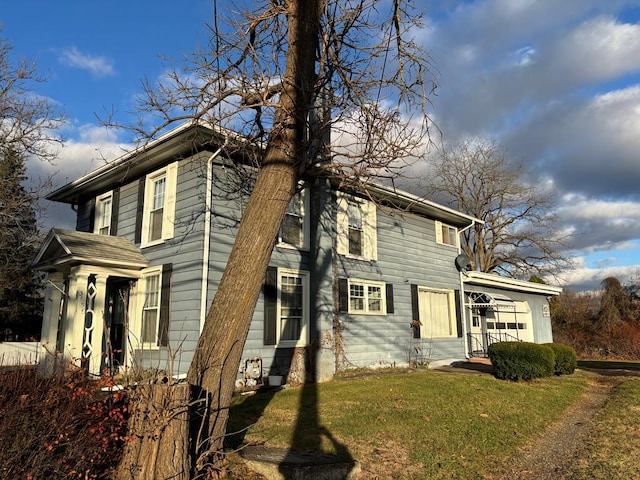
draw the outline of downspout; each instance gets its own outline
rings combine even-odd
[[[461,308],[462,316],[462,332],[465,358],[468,359],[470,358],[469,349],[469,342],[467,328],[467,310],[465,304],[466,293],[465,295],[463,277],[464,273],[461,271],[459,272],[460,290],[460,303],[459,308]],[[458,232],[459,236],[459,254],[463,252],[460,246],[460,239],[463,233],[467,230],[475,226],[476,221],[472,220],[472,223]]]
[[[202,263],[202,275],[200,312],[200,333],[202,332],[206,318],[208,303],[207,301],[210,248],[211,238],[211,215],[213,168],[213,162],[215,158],[219,156],[226,143],[226,142],[208,158],[206,167],[205,210],[204,233]]]

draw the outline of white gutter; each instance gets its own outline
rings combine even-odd
[[[462,324],[462,334],[464,342],[464,348],[465,358],[468,359],[470,358],[468,341],[468,333],[466,328],[467,324],[467,310],[465,300],[466,293],[465,295],[463,276],[467,274],[461,271],[459,272],[460,292],[460,298],[458,308],[461,308],[462,316],[461,314]],[[472,228],[476,224],[476,220],[472,220],[471,224],[464,228],[458,231],[459,239],[458,237],[459,244],[458,249],[458,253],[461,254],[462,253],[462,249],[460,245],[460,238],[462,233],[468,229]]]
[[[208,279],[211,235],[211,206],[213,171],[213,162],[215,158],[219,156],[226,143],[226,142],[207,159],[206,183],[205,190],[206,190],[204,232],[203,246],[202,265],[201,303],[200,306],[200,333],[202,332],[206,318],[208,303]]]

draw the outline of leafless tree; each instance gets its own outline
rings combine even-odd
[[[208,408],[204,415],[208,430],[207,441],[198,445],[199,464],[210,460],[220,449],[225,431],[237,368],[278,231],[299,181],[319,173],[339,178],[365,190],[371,178],[394,179],[408,158],[415,158],[428,137],[427,101],[434,85],[425,51],[412,39],[422,20],[410,2],[363,0],[273,0],[239,10],[223,21],[216,8],[209,44],[198,50],[159,84],[145,80],[145,96],[139,108],[145,120],[133,127],[146,141],[176,122],[197,120],[236,132],[261,149],[256,161],[257,175],[225,270],[208,314],[188,375],[189,382],[198,389]],[[326,141],[331,130],[331,145]]]
[[[38,209],[38,194],[44,185],[27,184],[25,161],[31,157],[49,161],[54,160],[56,153],[54,146],[61,144],[62,138],[55,133],[64,121],[63,114],[47,99],[36,95],[33,89],[37,83],[44,81],[38,74],[35,62],[24,59],[13,59],[11,44],[0,36],[0,327],[10,327],[13,334],[38,335],[37,327],[42,305],[39,290],[40,283],[30,266],[36,251],[38,239],[37,213]]]
[[[437,200],[484,221],[463,232],[461,240],[464,253],[472,260],[474,269],[485,272],[494,272],[527,279],[532,274],[554,273],[567,264],[567,260],[562,256],[565,236],[556,229],[556,217],[554,213],[554,191],[547,185],[526,183],[526,173],[521,164],[514,163],[498,143],[479,140],[469,140],[450,149],[443,149],[431,159],[433,171],[428,178],[427,192]]]
[[[56,149],[51,147],[62,144],[63,138],[57,134],[59,127],[64,123],[64,117],[58,108],[46,98],[38,96],[34,91],[34,87],[37,83],[44,82],[45,78],[38,74],[36,64],[33,60],[22,59],[16,60],[12,59],[12,45],[0,36],[0,148],[18,155],[24,159],[31,156],[46,160],[54,160],[56,155]]]

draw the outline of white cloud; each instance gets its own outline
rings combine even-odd
[[[71,47],[62,51],[58,60],[63,64],[71,67],[89,71],[94,77],[100,78],[114,75],[115,73],[113,62],[105,57],[99,56],[94,56],[80,52],[76,47]]]

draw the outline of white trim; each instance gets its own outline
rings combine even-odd
[[[349,278],[347,281],[347,290],[348,312],[349,314],[358,315],[387,315],[386,296],[386,284],[383,282],[367,280],[355,278]],[[364,295],[363,299],[364,310],[353,310],[351,306],[351,285],[357,285],[362,286]],[[368,292],[368,286],[379,287],[380,289],[381,299],[380,303],[381,307],[380,311],[369,311]]]
[[[459,240],[459,232],[457,228],[446,223],[436,220],[435,223],[435,227],[436,243],[450,247],[458,249],[460,245]],[[443,227],[454,230],[454,244],[446,242],[443,236]]]
[[[489,273],[473,271],[469,271],[464,275],[463,280],[465,284],[471,284],[494,287],[510,290],[550,295],[559,295],[562,291],[562,287],[559,287],[520,280]]]
[[[134,306],[135,310],[131,316],[134,323],[130,328],[133,333],[136,340],[136,344],[131,346],[135,349],[154,350],[159,350],[157,338],[158,338],[158,330],[160,326],[160,314],[162,298],[162,274],[163,270],[162,265],[141,269],[137,288],[135,294],[131,293],[130,296],[135,298]],[[152,276],[158,276],[158,301],[156,323],[156,340],[152,342],[144,342],[142,332],[142,319],[145,306],[147,287],[147,278]]]
[[[276,341],[274,347],[302,347],[308,345],[309,341],[310,315],[310,294],[309,271],[281,268],[277,268],[277,295],[276,310],[277,314],[276,323]],[[281,281],[283,276],[299,277],[302,281],[303,297],[303,307],[300,336],[299,340],[281,340],[281,291]]]
[[[146,176],[145,185],[143,213],[141,240],[141,248],[147,247],[163,243],[166,240],[173,238],[174,234],[175,207],[176,201],[178,160],[159,170],[154,171]],[[159,239],[151,241],[149,237],[151,207],[153,204],[153,187],[160,178],[165,178],[165,186],[163,210],[162,231]]]
[[[420,319],[422,324],[420,331],[421,338],[458,338],[457,325],[457,321],[455,303],[455,294],[454,290],[419,286],[418,289],[418,306],[420,314]],[[423,312],[420,308],[421,304],[420,293],[426,293],[443,294],[447,295],[447,301],[449,321],[449,327],[450,333],[447,335],[432,336],[434,335],[425,335],[427,328],[427,319],[424,317]]]
[[[336,234],[336,245],[337,253],[346,257],[363,260],[377,260],[377,206],[372,202],[362,198],[352,196],[338,191],[337,193]],[[362,207],[362,255],[354,255],[349,252],[349,227],[348,208],[350,203],[359,203]]]
[[[287,243],[282,240],[282,226],[278,233],[278,242],[276,246],[280,248],[308,251],[310,247],[310,219],[309,215],[310,209],[310,195],[308,187],[301,190],[295,194],[291,201],[293,202],[298,196],[302,196],[302,234],[303,238],[302,245],[298,245]]]
[[[106,227],[107,231],[106,235],[111,235],[111,224],[113,212],[113,189],[95,198],[94,225],[93,234],[100,234],[100,230]],[[104,203],[103,202],[107,199],[111,199],[109,204],[110,210],[108,220],[109,220],[107,225],[101,225],[100,220],[102,219],[104,211],[103,210]]]
[[[213,162],[215,158],[219,156],[222,151],[222,146],[207,159],[207,166],[205,192],[205,210],[204,233],[203,245],[202,268],[201,300],[200,303],[200,334],[203,330],[208,309],[208,284],[209,264],[211,237],[211,216],[213,171]]]

